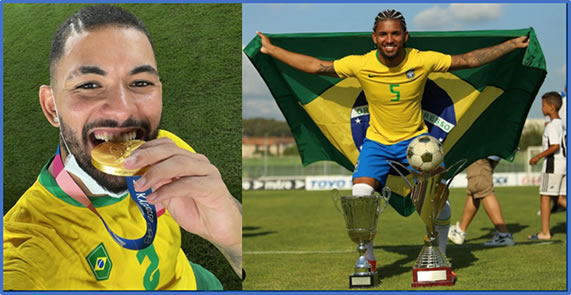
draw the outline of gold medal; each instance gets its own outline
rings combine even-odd
[[[130,156],[130,154],[146,142],[139,140],[129,140],[131,141],[119,142],[109,141],[98,145],[91,151],[92,163],[97,169],[107,174],[118,176],[130,176],[142,174],[146,169],[146,168],[130,170],[123,167],[123,161]]]

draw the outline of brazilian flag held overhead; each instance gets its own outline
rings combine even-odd
[[[426,84],[422,104],[424,118],[431,135],[443,141],[446,167],[465,158],[468,165],[478,159],[491,155],[497,155],[508,160],[513,159],[528,112],[546,75],[546,64],[540,45],[533,28],[514,30],[463,31],[445,32],[410,32],[406,47],[422,50],[431,50],[453,55],[491,46],[518,36],[529,36],[530,42],[528,48],[516,50],[489,64],[473,69],[467,69],[446,73],[431,73]],[[323,160],[332,160],[352,171],[356,162],[369,120],[367,100],[356,78],[342,79],[308,74],[297,70],[260,52],[261,42],[257,35],[243,50],[263,78],[292,130],[304,165]],[[335,60],[345,56],[364,54],[375,48],[369,33],[324,33],[266,34],[274,44],[288,50],[326,60]],[[408,195],[409,189],[398,176],[389,175],[387,185],[401,197]],[[395,207],[402,215],[411,214],[410,208],[403,211]]]

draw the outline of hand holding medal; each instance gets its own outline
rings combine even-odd
[[[147,196],[151,193],[151,189],[144,191],[136,191],[133,184],[146,169],[125,169],[122,162],[136,149],[142,145],[145,141],[137,140],[131,140],[122,142],[112,141],[108,141],[98,145],[91,151],[92,160],[92,164],[99,170],[105,173],[116,176],[125,176],[130,196],[134,200],[142,214],[147,224],[147,228],[142,238],[132,240],[120,237],[113,233],[104,222],[105,225],[113,238],[122,246],[129,249],[136,250],[145,248],[153,242],[156,233],[157,221],[157,215],[155,206],[147,202]]]
[[[161,203],[180,226],[187,231],[198,235],[215,244],[230,261],[235,271],[241,274],[241,229],[242,223],[241,206],[228,191],[217,168],[211,164],[205,156],[188,151],[179,147],[169,138],[160,138],[147,142],[136,140],[121,142],[110,141],[97,145],[92,151],[92,163],[98,169],[108,174],[126,177],[130,195],[139,207],[147,222],[147,235],[137,240],[127,240],[112,234],[113,238],[120,243],[131,244],[150,241],[148,234],[152,232],[151,243],[156,229],[156,213],[154,204]]]
[[[242,223],[241,206],[227,189],[217,168],[203,155],[191,152],[178,146],[170,138],[160,138],[145,143],[132,152],[123,162],[123,167],[128,170],[146,169],[142,177],[135,182],[134,187],[139,191],[154,189],[147,199],[149,203],[156,204],[161,203],[180,226],[187,231],[198,235],[214,244],[230,259],[241,259]],[[241,262],[240,268],[234,270],[241,274]],[[238,265],[232,262],[233,266]]]

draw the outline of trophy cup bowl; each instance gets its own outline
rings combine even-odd
[[[334,198],[337,209],[343,213],[345,221],[347,232],[351,240],[358,245],[357,249],[359,257],[354,267],[354,273],[349,276],[349,288],[364,288],[377,286],[379,281],[377,272],[372,270],[370,264],[365,257],[366,247],[367,243],[373,240],[376,234],[377,223],[379,214],[388,204],[388,200],[390,197],[390,190],[383,190],[383,196],[374,195],[352,196],[345,196],[337,197],[335,194]],[[380,207],[382,199],[386,200],[384,206]],[[337,201],[340,201],[342,210],[339,209]]]

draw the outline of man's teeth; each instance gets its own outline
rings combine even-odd
[[[95,137],[97,140],[106,141],[104,142],[111,141],[125,141],[132,140],[136,138],[136,131],[131,131],[131,132],[119,134],[114,134],[105,132],[101,133],[95,133]]]

